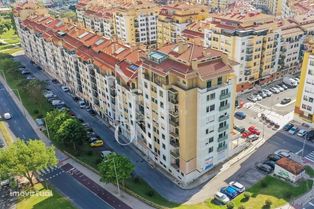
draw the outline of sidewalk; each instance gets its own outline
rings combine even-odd
[[[152,209],[152,207],[151,207],[134,197],[128,194],[123,191],[121,191],[122,195],[119,197],[117,193],[117,187],[111,184],[105,184],[99,181],[100,177],[92,171],[73,160],[66,155],[60,150],[56,148],[56,154],[59,161],[63,163],[66,162],[70,163],[71,165],[83,173],[109,192],[128,205],[135,209]],[[5,81],[2,76],[0,76],[0,80],[20,110],[20,111],[25,113],[25,117],[38,136],[47,146],[51,146],[52,144],[50,140],[41,132],[39,127],[38,127],[33,119],[23,105],[22,105],[17,97]]]

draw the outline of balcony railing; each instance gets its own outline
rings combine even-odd
[[[219,147],[217,148],[217,152],[220,152],[226,149],[227,149],[227,145],[223,145],[225,146]]]
[[[229,91],[228,93],[222,94],[220,96],[220,100],[226,99],[230,97],[231,95],[231,94]]]
[[[171,116],[169,118],[169,122],[172,126],[176,127],[179,126],[179,119],[175,117]]]
[[[223,115],[225,116],[220,116],[219,118],[219,122],[225,121],[225,120],[229,119],[229,115]]]
[[[174,148],[178,148],[179,146],[179,142],[176,140],[172,139],[171,141],[170,139],[170,145],[174,147]]]
[[[170,135],[175,138],[178,138],[179,135],[173,131],[170,131]]]
[[[177,149],[173,150],[171,150],[170,153],[175,159],[179,158],[180,154],[179,156],[179,150]]]
[[[218,142],[220,142],[228,139],[228,136],[226,134],[225,136],[218,138]]]
[[[221,106],[219,107],[219,111],[223,111],[229,108],[230,106],[230,104],[225,104],[227,105]]]
[[[221,132],[226,130],[230,127],[227,125],[223,126],[218,128],[218,132]]]

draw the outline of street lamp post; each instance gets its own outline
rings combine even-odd
[[[303,159],[304,155],[304,151],[306,143],[307,137],[308,139],[307,133],[304,138],[302,150],[302,155],[301,155]]]
[[[47,121],[44,117],[43,119],[45,123],[45,125],[47,132],[48,137],[50,140],[50,134],[48,126]]]

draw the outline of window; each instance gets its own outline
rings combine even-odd
[[[215,109],[215,105],[211,105],[210,107],[210,111],[214,111]]]
[[[160,90],[159,93],[160,97],[163,97],[163,91]]]
[[[213,147],[211,147],[208,149],[208,153],[214,152],[213,151]]]
[[[214,137],[210,137],[212,138],[209,138],[208,143],[212,143],[214,141]]]
[[[207,88],[211,88],[212,84],[211,80],[207,81]]]
[[[219,77],[217,81],[217,84],[220,85],[222,84],[222,77]]]
[[[163,108],[164,108],[164,106],[163,102],[160,102],[160,107]]]
[[[162,148],[165,149],[166,149],[166,147],[164,143],[162,143]]]
[[[206,107],[206,111],[208,114],[209,110],[209,106]]]
[[[162,157],[165,162],[166,160],[166,156],[164,154]]]

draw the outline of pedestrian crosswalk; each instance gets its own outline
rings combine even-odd
[[[305,160],[306,159],[314,163],[314,151],[312,151],[312,152],[305,156]]]
[[[46,168],[45,168],[41,170],[37,171],[38,177],[39,175],[39,180],[42,181],[48,180],[57,176],[63,173],[64,173],[64,171],[58,167],[56,166],[51,166]]]
[[[253,105],[248,108],[248,109],[254,112],[259,113],[261,113],[265,110],[261,107],[256,105]]]

